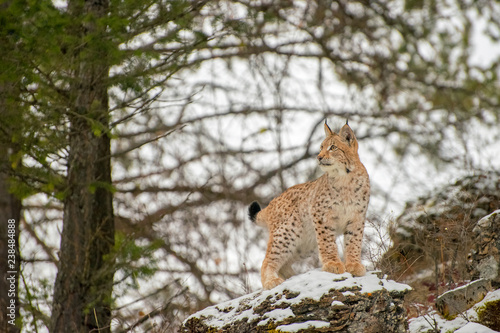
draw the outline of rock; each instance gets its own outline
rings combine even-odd
[[[482,301],[488,292],[491,291],[491,284],[489,280],[481,279],[472,282],[468,284],[446,292],[438,297],[436,301],[436,308],[445,319],[452,319],[457,315],[469,309],[478,302]]]
[[[492,286],[495,288],[500,288],[500,210],[496,210],[496,211],[482,218],[477,224],[473,230],[475,237],[474,242],[475,244],[471,254],[473,273],[473,278],[482,278],[491,280]]]
[[[403,303],[404,295],[411,289],[409,286],[379,277],[378,273],[370,272],[362,277],[352,277],[349,273],[335,274],[315,270],[290,278],[274,289],[252,293],[233,300],[209,307],[192,315],[183,322],[179,332],[226,332],[230,333],[259,332],[332,332],[406,332],[407,328],[406,312]]]
[[[450,320],[445,319],[440,314],[435,311],[426,314],[409,320],[409,329],[410,333],[447,333],[451,332],[470,333],[479,333],[500,332],[500,289],[488,293],[482,301],[474,305],[473,307]]]

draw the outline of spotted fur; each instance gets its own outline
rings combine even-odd
[[[322,143],[317,157],[320,168],[326,173],[316,180],[293,186],[271,201],[267,207],[261,210],[256,202],[249,207],[249,217],[260,225],[268,227],[269,239],[266,255],[261,268],[261,278],[264,289],[270,289],[278,285],[287,278],[295,274],[291,266],[296,261],[307,257],[319,250],[319,256],[324,271],[335,273],[349,272],[356,276],[363,276],[366,271],[361,262],[361,251],[364,225],[370,194],[369,178],[366,169],[359,159],[357,139],[348,124],[344,125],[338,134],[333,132],[325,122],[325,131],[326,137]],[[343,234],[345,241],[345,265],[340,259],[336,243],[336,236]]]

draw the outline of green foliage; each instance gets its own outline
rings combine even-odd
[[[409,11],[417,9],[421,9],[424,7],[425,3],[425,1],[423,0],[407,0],[405,1],[404,2],[405,6],[405,10]]]
[[[22,277],[19,290],[19,298],[20,302],[23,306],[21,310],[23,329],[28,332],[37,332],[40,327],[47,326],[49,320],[48,313],[45,311],[52,299],[53,291],[53,282],[45,278],[36,278],[33,276],[25,276],[24,272],[20,274]]]
[[[136,289],[139,288],[139,281],[153,276],[158,270],[158,260],[155,256],[155,252],[162,247],[163,242],[158,239],[152,242],[137,240],[118,231],[115,235],[115,246],[111,255],[116,261],[116,267],[122,278],[118,283],[123,283],[128,287]]]

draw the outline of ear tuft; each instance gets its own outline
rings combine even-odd
[[[324,129],[326,137],[328,137],[334,134],[334,133],[327,124],[327,120],[325,118]]]
[[[354,134],[354,133],[347,123],[341,128],[341,129],[339,133],[340,137],[351,147],[355,147],[355,150],[357,150],[357,140]]]

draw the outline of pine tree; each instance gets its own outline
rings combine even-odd
[[[111,328],[113,278],[116,270],[115,225],[111,171],[111,143],[114,126],[148,110],[149,105],[158,97],[157,89],[163,90],[166,81],[179,70],[197,64],[189,61],[189,53],[206,47],[207,36],[197,29],[201,26],[196,20],[207,1],[160,1],[152,3],[129,1],[88,1],[70,0],[64,8],[56,8],[51,1],[18,4],[18,9],[26,5],[20,32],[19,41],[22,52],[26,53],[22,74],[18,78],[21,82],[16,98],[16,106],[26,105],[17,115],[24,121],[4,125],[12,134],[4,138],[17,142],[18,149],[10,159],[15,167],[11,175],[15,183],[11,190],[21,199],[37,193],[43,193],[60,201],[63,205],[62,232],[49,328],[53,332],[67,331],[86,332],[96,329],[108,332]],[[147,35],[151,41],[142,41]],[[9,22],[15,19],[12,15]]]

